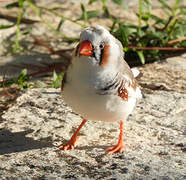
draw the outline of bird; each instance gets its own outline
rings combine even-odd
[[[83,120],[67,144],[59,146],[59,150],[69,150],[74,149],[79,138],[78,135],[79,131],[88,120],[110,122],[120,122],[120,130],[118,143],[116,145],[106,148],[107,153],[109,156],[118,152],[123,152],[124,148],[123,137],[123,132],[124,122],[132,112],[135,106],[137,99],[142,97],[141,91],[137,81],[134,77],[138,75],[138,70],[131,69],[124,59],[123,47],[120,41],[113,36],[107,29],[97,24],[96,26],[88,27],[83,30],[80,35],[80,40],[73,53],[71,61],[69,66],[63,77],[61,89],[62,89],[62,96],[67,105],[71,107],[73,111],[79,114]]]

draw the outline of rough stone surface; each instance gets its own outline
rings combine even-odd
[[[140,84],[146,91],[146,88],[152,90],[163,89],[167,91],[171,91],[178,92],[186,94],[186,53],[181,56],[169,58],[164,61],[157,62],[152,64],[147,64],[144,66],[139,68],[140,72],[142,73],[142,77],[140,79]]]
[[[125,152],[116,154],[112,156],[106,156],[104,149],[110,145],[114,145],[117,141],[119,130],[119,123],[88,122],[82,129],[81,133],[82,139],[75,150],[67,151],[60,151],[57,146],[66,142],[80,123],[81,119],[78,115],[72,112],[70,108],[65,105],[61,98],[61,94],[59,89],[29,89],[18,98],[16,102],[2,117],[0,125],[0,177],[7,178],[23,178],[27,179],[32,178],[54,179],[58,178],[67,179],[155,179],[186,179],[186,124],[185,120],[186,114],[186,95],[180,93],[163,91],[155,91],[150,94],[144,94],[144,98],[139,101],[134,112],[125,123],[124,131],[125,137]]]

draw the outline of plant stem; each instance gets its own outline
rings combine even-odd
[[[142,15],[143,11],[142,13],[143,0],[139,0],[139,4],[138,2],[139,6],[138,12],[139,10],[138,14],[139,12],[138,25],[138,29],[137,34],[138,32],[138,37],[140,37],[141,33],[141,27]]]
[[[21,48],[19,42],[19,37],[21,32],[20,31],[20,27],[19,27],[21,20],[21,16],[22,18],[23,11],[22,7],[19,7],[18,15],[16,25],[16,33],[15,42],[13,50],[15,52],[19,49]]]
[[[174,5],[172,9],[172,16],[175,17],[176,16],[176,12],[179,7],[180,3],[182,0],[175,0]]]

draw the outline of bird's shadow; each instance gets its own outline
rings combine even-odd
[[[38,140],[34,140],[34,139],[30,137],[26,137],[26,135],[33,132],[35,130],[30,129],[25,131],[17,132],[11,132],[10,130],[6,129],[1,129],[0,132],[0,155],[13,153],[18,152],[20,152],[35,149],[40,149],[46,147],[53,147],[52,140],[50,137],[44,138]]]

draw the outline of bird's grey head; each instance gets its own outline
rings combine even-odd
[[[122,56],[123,56],[123,48],[120,42],[111,35],[110,32],[103,27],[99,25],[98,26],[90,27],[86,28],[81,34],[80,36],[80,40],[79,55],[92,57],[91,58],[95,61],[95,63],[103,67],[106,64],[112,63],[112,59],[113,61],[115,60]]]
[[[89,41],[93,44],[91,45],[97,45],[102,43],[100,42],[104,42],[107,43],[105,42],[109,43],[106,41],[109,41],[109,36],[111,36],[111,34],[106,29],[99,25],[97,25],[99,26],[89,27],[85,29],[84,30],[81,34],[80,37],[80,41],[88,40]]]

